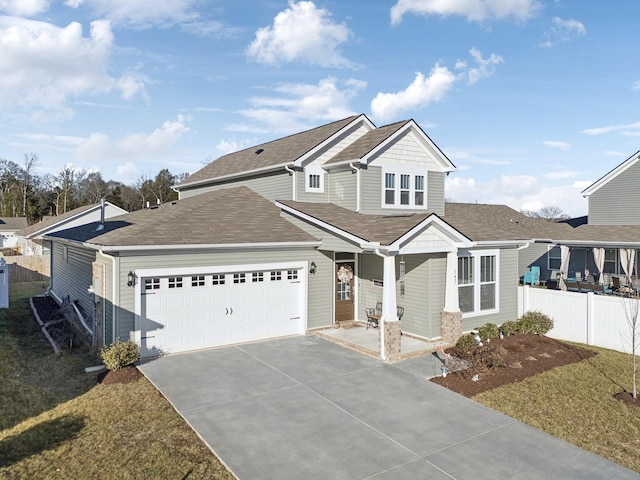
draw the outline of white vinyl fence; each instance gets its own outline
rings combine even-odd
[[[626,353],[631,353],[631,330],[627,318],[632,307],[632,302],[638,302],[632,299],[609,295],[597,295],[593,293],[580,293],[519,286],[518,291],[518,314],[519,318],[525,311],[537,310],[550,316],[554,321],[554,328],[548,332],[547,336],[557,339],[587,344],[610,349]]]

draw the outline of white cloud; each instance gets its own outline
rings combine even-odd
[[[557,179],[574,178],[585,173],[585,172],[574,171],[570,170],[559,170],[557,171],[549,172],[544,175],[546,178],[553,179]]]
[[[125,98],[130,98],[139,92],[144,92],[144,80],[130,76],[115,78],[108,75],[108,63],[114,40],[110,23],[104,20],[91,22],[89,38],[83,37],[82,25],[74,21],[62,29],[49,23],[27,20],[15,17],[0,17],[0,42],[3,46],[0,62],[0,110],[10,107],[22,108],[26,110],[36,108],[30,119],[35,122],[50,115],[69,118],[70,113],[65,104],[68,97],[108,92],[119,89]],[[43,114],[38,108],[48,112]]]
[[[457,78],[448,68],[436,65],[431,71],[427,78],[421,72],[417,72],[414,81],[405,89],[395,93],[385,93],[379,92],[371,102],[370,108],[374,118],[383,121],[388,121],[404,111],[426,106],[433,102],[442,100],[450,89],[452,88]]]
[[[253,141],[246,139],[242,141],[232,140],[221,140],[216,146],[216,150],[220,151],[222,155],[233,153],[253,145]]]
[[[267,126],[269,132],[289,133],[306,129],[320,121],[331,121],[347,117],[355,113],[347,107],[352,99],[360,90],[366,86],[365,82],[353,79],[340,83],[336,78],[328,77],[319,81],[318,85],[308,84],[292,84],[288,83],[280,84],[270,89],[277,95],[273,96],[258,96],[248,99],[252,107],[238,112],[250,120]],[[228,128],[235,131],[262,131],[263,128],[252,125],[233,125]]]
[[[551,148],[554,148],[565,151],[570,149],[571,148],[571,144],[561,141],[556,141],[546,140],[548,141],[543,141],[542,144]]]
[[[605,156],[619,157],[628,157],[629,155],[622,152],[615,151],[609,150],[604,151],[604,153]]]
[[[586,34],[586,29],[582,23],[574,19],[564,20],[558,17],[554,17],[550,28],[543,33],[540,45],[542,47],[553,47],[561,43],[564,43]]]
[[[542,181],[537,177],[525,175],[503,175],[499,178],[486,182],[480,182],[473,178],[461,178],[450,176],[445,179],[445,197],[461,203],[482,203],[507,205],[516,210],[526,210],[537,211],[546,206],[558,206],[567,214],[573,217],[587,214],[587,202],[581,193],[591,183],[578,181],[568,184],[549,186],[547,181]]]
[[[177,119],[172,121],[165,121],[161,127],[148,134],[140,133],[130,134],[118,140],[113,140],[105,134],[99,133],[92,133],[76,150],[77,157],[84,159],[116,159],[120,158],[149,159],[155,159],[162,155],[191,130],[187,125],[190,119],[182,115],[178,115]]]
[[[5,12],[10,15],[23,16],[33,16],[44,12],[49,9],[50,0],[0,0],[0,12]]]
[[[624,136],[636,136],[640,135],[640,122],[634,122],[636,123],[624,124],[616,124],[607,126],[588,129],[583,130],[582,133],[589,135],[600,135],[610,133],[619,133]]]
[[[132,178],[137,174],[138,170],[136,166],[133,162],[127,162],[117,167],[117,178],[121,178],[125,177]]]
[[[502,57],[492,53],[488,59],[484,59],[479,49],[473,48],[469,51],[476,66],[470,66],[466,61],[458,60],[455,65],[455,69],[459,71],[457,75],[452,72],[447,67],[436,64],[426,78],[421,72],[417,72],[414,81],[405,89],[395,93],[387,93],[379,92],[371,102],[370,106],[373,118],[383,121],[387,121],[394,118],[402,112],[425,107],[434,102],[441,101],[451,89],[457,80],[466,79],[469,85],[473,85],[481,78],[489,77],[495,73],[495,66],[503,61]]]
[[[345,58],[339,51],[339,47],[352,36],[351,31],[343,24],[336,23],[332,20],[330,11],[323,9],[319,9],[312,1],[302,1],[298,2],[290,1],[288,8],[278,14],[274,19],[272,26],[259,29],[256,33],[256,37],[247,49],[247,55],[262,63],[271,64],[278,64],[296,61],[327,67],[353,67],[352,63]]]
[[[471,67],[468,66],[467,62],[459,60],[456,63],[456,70],[463,70],[469,85],[475,84],[478,80],[492,76],[495,72],[495,66],[504,62],[502,57],[493,53],[486,59],[482,57],[482,53],[476,48],[472,48],[469,52],[475,62],[475,66]]]
[[[468,21],[479,22],[494,20],[513,19],[517,21],[525,21],[537,14],[543,5],[537,0],[399,0],[391,9],[391,21],[393,25],[400,23],[404,15],[410,13],[428,16],[433,15],[447,16],[454,15],[465,17]]]
[[[193,0],[133,0],[67,0],[67,6],[77,7],[82,4],[94,10],[98,17],[108,19],[116,25],[125,27],[143,29],[157,26],[164,27],[197,20],[200,16],[195,9]]]

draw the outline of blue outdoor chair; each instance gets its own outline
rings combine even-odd
[[[530,267],[530,271],[524,273],[523,285],[531,284],[529,285],[538,285],[540,277],[540,267],[535,265]]]

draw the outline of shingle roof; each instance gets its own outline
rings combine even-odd
[[[175,245],[204,245],[258,243],[310,242],[317,240],[280,216],[280,208],[246,187],[237,187],[205,193],[148,209],[136,211],[105,220],[104,230],[96,231],[98,222],[53,233],[48,236],[89,243],[98,246],[152,246]]]
[[[565,232],[561,235],[557,235],[554,239],[562,243],[571,243],[571,241],[591,243],[597,244],[598,243],[607,244],[621,243],[619,244],[634,243],[640,246],[640,225],[592,225],[586,224],[577,227]]]
[[[20,230],[27,227],[28,223],[26,217],[0,217],[0,231],[15,231]]]
[[[280,203],[323,222],[364,240],[372,242],[378,242],[382,245],[389,245],[428,217],[430,214],[383,215],[361,214],[330,203],[315,203],[288,201],[280,201]]]
[[[409,122],[407,120],[380,127],[366,133],[357,140],[326,162],[326,164],[332,164],[350,160],[361,159],[381,143]]]
[[[445,203],[445,215],[441,218],[473,241],[496,241],[546,239],[555,238],[573,230],[569,225],[550,222],[546,220],[528,217],[505,205],[454,203]]]
[[[101,204],[90,204],[72,210],[60,215],[52,217],[48,217],[40,222],[31,225],[23,229],[19,233],[20,235],[26,237],[45,230],[70,218],[71,218],[100,205]]]
[[[220,157],[188,177],[176,186],[177,190],[191,184],[230,175],[291,163],[298,159],[354,121],[359,116],[353,116],[279,139],[258,145]]]

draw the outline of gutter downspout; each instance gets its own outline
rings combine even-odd
[[[284,167],[287,172],[288,172],[291,177],[292,175],[292,201],[296,201],[297,200],[296,195],[296,179],[295,170],[292,169],[289,165],[285,165]]]
[[[361,173],[359,168],[355,167],[354,163],[350,161],[349,166],[353,171],[356,175],[356,213],[359,213],[361,208]]]
[[[111,320],[112,326],[112,338],[111,343],[115,343],[116,335],[115,321],[116,317],[116,299],[117,285],[116,278],[119,278],[119,275],[116,275],[116,258],[113,256],[104,253],[102,249],[99,249],[100,254],[106,257],[111,258],[112,262],[112,301],[111,299],[112,307],[112,316]],[[106,322],[103,317],[103,339],[105,339],[106,327]],[[106,284],[105,286],[105,292],[106,290]],[[106,301],[105,306],[106,308]]]

